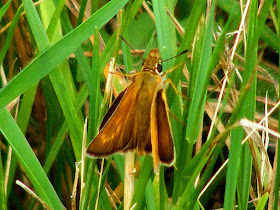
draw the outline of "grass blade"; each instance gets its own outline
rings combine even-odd
[[[60,201],[58,197],[49,180],[35,155],[21,131],[10,114],[6,109],[1,109],[0,112],[1,119],[0,123],[0,127],[1,131],[13,149],[16,154],[19,161],[23,167],[25,171],[33,185],[37,193],[51,208],[56,209],[63,209],[62,203]]]

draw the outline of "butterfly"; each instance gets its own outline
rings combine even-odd
[[[112,105],[107,112],[100,126],[98,135],[92,140],[87,149],[86,154],[90,157],[98,158],[105,157],[117,152],[123,153],[136,149],[139,155],[152,154],[154,166],[154,171],[158,172],[160,164],[171,166],[175,161],[173,137],[171,130],[171,126],[169,116],[168,107],[164,85],[163,75],[161,62],[161,58],[156,50],[151,50],[148,55],[147,59],[144,60],[141,71],[134,76],[130,85],[119,94]]]

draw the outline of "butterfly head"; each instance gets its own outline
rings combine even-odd
[[[158,50],[154,50],[152,49],[149,53],[147,59],[145,59],[143,63],[143,68],[141,68],[145,71],[149,71],[154,72],[158,74],[162,72],[161,58],[160,58]]]

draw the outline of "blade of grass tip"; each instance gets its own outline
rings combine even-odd
[[[104,69],[105,67],[108,63],[113,54],[116,49],[116,45],[117,33],[114,33],[111,37],[108,43],[107,43],[105,48],[102,53],[100,57],[100,69]],[[104,72],[99,72],[102,73]]]
[[[4,15],[8,9],[12,1],[13,0],[9,0],[0,10],[0,23]]]
[[[0,129],[2,133],[5,137],[8,142],[13,148],[14,151],[17,155],[19,161],[23,167],[27,175],[34,187],[39,196],[51,207],[57,209],[63,209],[62,204],[59,199],[48,178],[42,168],[38,160],[35,155],[21,131],[10,114],[6,109],[0,109],[0,115],[2,120],[0,122]]]

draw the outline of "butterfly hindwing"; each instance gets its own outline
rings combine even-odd
[[[168,114],[168,109],[166,101],[166,97],[165,93],[163,89],[162,89],[158,91],[155,101],[156,105],[156,119],[157,123],[158,143],[158,150],[159,158],[161,162],[167,165],[171,165],[173,163],[174,159],[174,146],[169,119]]]

